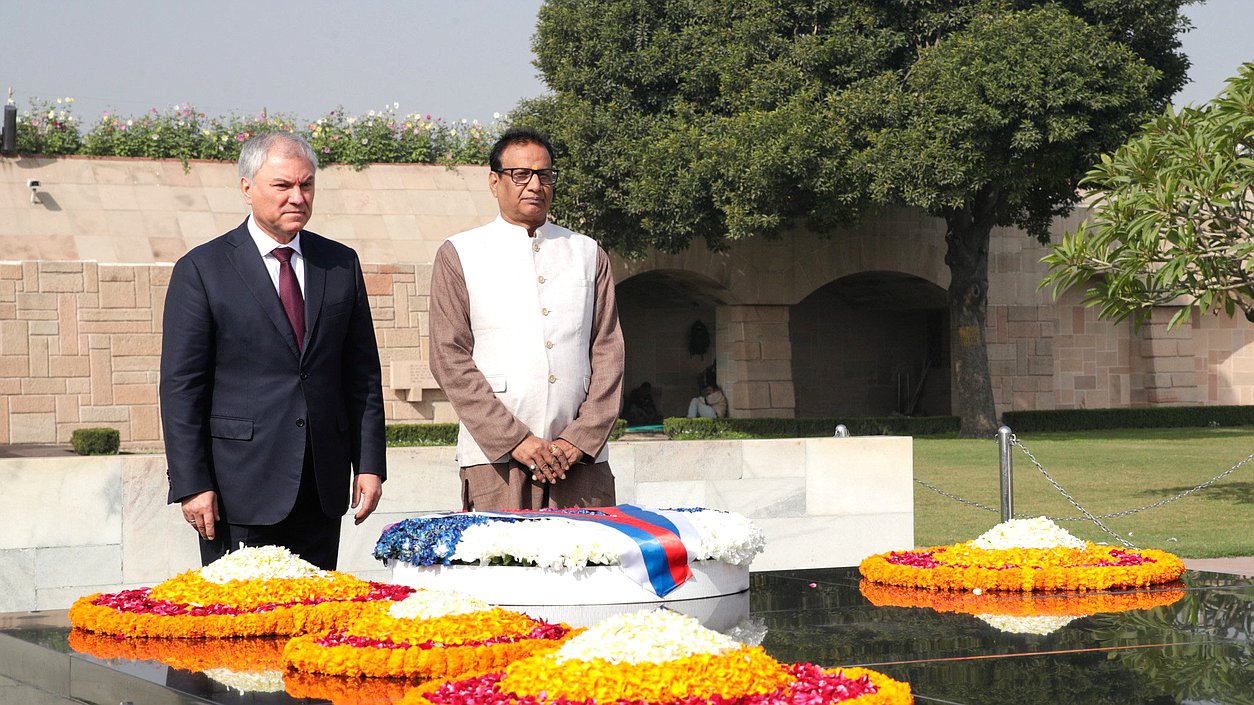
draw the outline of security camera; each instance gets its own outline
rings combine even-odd
[[[40,188],[41,184],[39,180],[31,179],[27,179],[27,186],[32,189]]]

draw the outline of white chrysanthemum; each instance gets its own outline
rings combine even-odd
[[[448,590],[420,589],[401,601],[393,603],[389,610],[389,616],[400,619],[428,619],[490,610],[491,606],[487,603],[459,592]]]
[[[738,513],[707,510],[697,512],[687,512],[683,514],[701,535],[700,544],[696,551],[695,560],[714,560],[736,565],[749,564],[765,548],[765,535],[755,524],[746,517]]]
[[[1081,548],[1085,545],[1084,541],[1075,537],[1044,516],[1027,519],[1013,519],[999,524],[969,543],[976,548],[998,550],[1017,548]]]
[[[631,539],[613,529],[590,522],[581,522],[575,527],[570,521],[559,519],[542,519],[517,522],[492,522],[470,526],[464,530],[452,558],[456,561],[485,564],[494,559],[508,559],[553,570],[581,568],[588,565],[617,565],[622,552],[634,548]]]
[[[200,576],[207,581],[220,584],[238,580],[293,579],[312,577],[326,577],[326,572],[293,554],[287,548],[276,546],[263,546],[261,547],[244,547],[231,552],[200,570]]]
[[[1073,616],[1035,616],[1029,617],[982,614],[976,616],[988,624],[1004,632],[1010,633],[1043,635],[1051,633],[1061,628],[1077,618]]]
[[[740,643],[718,632],[702,627],[698,619],[665,609],[641,611],[612,616],[568,641],[555,655],[557,661],[602,659],[615,663],[661,663],[697,654],[721,654],[740,647]]]
[[[257,692],[281,692],[285,691],[282,671],[276,670],[257,672],[243,672],[220,668],[218,669],[207,669],[203,672],[210,678],[217,682],[242,693]]]

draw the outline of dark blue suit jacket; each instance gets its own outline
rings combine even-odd
[[[190,251],[174,265],[165,304],[160,379],[161,411],[172,503],[206,490],[217,490],[227,522],[243,524],[273,524],[286,517],[297,499],[308,431],[321,506],[330,517],[342,516],[348,508],[352,470],[386,477],[384,420],[379,357],[361,267],[354,249],[304,230],[300,236],[305,265],[306,338],[302,352],[246,224]]]

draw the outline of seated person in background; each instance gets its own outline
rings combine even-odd
[[[629,427],[637,427],[661,424],[663,420],[661,415],[657,410],[651,394],[651,386],[650,382],[645,382],[629,393],[624,407],[623,416]]]
[[[704,388],[702,396],[692,398],[689,405],[687,417],[692,418],[722,418],[727,416],[728,410],[728,402],[720,388],[715,384],[711,383]]]

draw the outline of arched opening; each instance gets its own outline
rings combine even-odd
[[[799,417],[908,415],[913,416],[951,414],[950,357],[946,292],[941,287],[913,275],[883,271],[859,273],[828,283],[791,308],[790,332],[797,413]]]
[[[661,417],[685,416],[690,398],[698,394],[704,374],[714,373],[715,350],[714,343],[716,307],[726,302],[726,291],[721,285],[703,276],[680,270],[655,270],[636,275],[618,284],[616,290],[618,309],[626,347],[624,397],[645,382],[650,383],[654,403]],[[704,350],[691,350],[693,326],[698,321],[708,333],[708,344]]]

